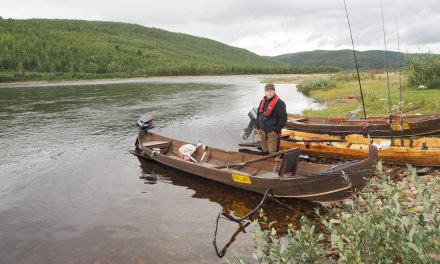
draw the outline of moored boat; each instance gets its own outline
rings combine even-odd
[[[192,145],[185,142],[156,134],[144,129],[140,130],[137,141],[136,155],[153,160],[162,164],[202,177],[225,184],[259,193],[265,193],[269,188],[275,197],[296,198],[313,201],[335,201],[350,197],[354,191],[360,191],[365,185],[367,180],[375,174],[375,168],[377,157],[376,147],[371,147],[369,156],[361,161],[344,163],[335,167],[324,164],[316,164],[297,160],[301,151],[297,148],[291,149],[263,156],[224,150],[208,147]],[[192,146],[193,150],[188,160],[184,157],[188,154],[182,155],[182,147]],[[283,158],[279,158],[281,154],[285,154]],[[347,182],[351,182],[351,187]]]
[[[369,140],[361,135],[349,135],[342,138],[338,136],[323,134],[310,133],[298,131],[284,130],[280,144],[281,148],[288,149],[288,148],[297,147],[301,148],[302,153],[312,156],[351,160],[358,160],[366,158],[369,152],[368,147],[371,142],[378,147],[378,157],[386,163],[393,164],[410,164],[414,166],[440,166],[440,138],[430,137],[411,139],[403,139],[403,146],[400,139],[394,141],[393,147],[389,138],[374,138]]]
[[[440,133],[440,114],[404,115],[402,125],[400,122],[400,116],[392,116],[390,125],[387,117],[371,117],[367,118],[367,123],[362,119],[334,118],[330,118],[312,117],[293,114],[288,114],[288,119],[285,128],[298,131],[323,134],[338,135],[360,134],[365,136],[368,134],[372,137],[391,137],[391,132],[394,137],[401,137],[401,127],[402,129],[402,135],[405,137],[420,135],[427,135]]]

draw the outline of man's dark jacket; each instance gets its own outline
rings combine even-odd
[[[256,125],[257,129],[261,129],[267,133],[273,131],[280,133],[285,124],[287,120],[286,105],[280,98],[272,112],[271,116],[267,117],[264,116],[263,113],[257,113],[257,123]],[[269,105],[271,100],[273,100],[275,96],[268,100],[264,96],[263,100],[266,100],[264,108],[264,112],[266,111]],[[261,101],[260,104],[261,106]]]

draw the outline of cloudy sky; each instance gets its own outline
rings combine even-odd
[[[336,50],[335,49],[352,48],[343,0],[309,0],[305,1],[293,0],[222,0],[218,1],[206,0],[93,0],[0,0],[0,16],[4,18],[22,19],[31,18],[54,18],[113,21],[139,24],[148,27],[155,27],[174,32],[179,32],[220,41],[226,44],[246,49],[260,55],[275,55],[320,49]],[[401,52],[429,52],[440,53],[440,2],[436,0],[382,0],[384,15],[387,50],[398,50],[397,31],[398,27]],[[360,0],[346,0],[356,50],[384,49],[381,0],[364,1]]]

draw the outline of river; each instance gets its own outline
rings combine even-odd
[[[133,148],[137,132],[135,124],[141,114],[148,113],[155,117],[155,132],[178,139],[231,150],[237,150],[241,131],[249,121],[247,114],[257,104],[264,94],[260,76],[223,76],[219,77],[179,77],[155,78],[133,81],[25,85],[0,88],[0,263],[224,263],[224,259],[217,258],[212,243],[216,216],[223,210],[230,210],[238,215],[240,210],[251,209],[261,196],[205,180],[147,161],[140,160],[128,152]],[[286,103],[288,112],[298,113],[307,108],[322,107],[310,101],[291,84],[275,84],[277,93]],[[252,261],[252,227],[248,227],[227,250],[226,258],[232,259],[237,252]],[[314,206],[298,201],[295,213],[268,208],[275,220],[297,221],[300,215],[311,214]],[[238,227],[233,222],[220,221],[218,241],[221,249]]]

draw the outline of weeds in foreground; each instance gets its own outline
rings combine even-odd
[[[258,229],[258,221],[253,222],[256,228],[254,232],[255,250],[253,256],[258,263],[329,263],[328,255],[336,256],[338,263],[440,263],[440,232],[439,203],[440,179],[436,179],[432,185],[428,186],[421,183],[414,168],[408,167],[411,173],[408,179],[408,187],[413,191],[413,196],[406,195],[407,190],[399,189],[382,170],[380,162],[378,168],[381,178],[369,183],[362,193],[355,196],[351,199],[345,201],[346,207],[332,216],[322,216],[322,223],[326,229],[320,231],[306,218],[302,218],[301,227],[296,230],[290,226],[287,234],[282,236],[272,227],[273,223],[269,223],[269,228],[265,230]],[[236,262],[245,263],[241,257],[236,257]]]

